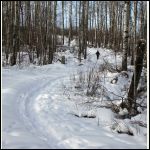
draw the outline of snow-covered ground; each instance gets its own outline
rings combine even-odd
[[[67,97],[67,93],[70,94],[65,87],[70,84],[70,76],[78,71],[86,72],[89,67],[103,63],[103,59],[110,61],[111,59],[111,63],[115,63],[115,59],[114,55],[110,50],[104,49],[100,49],[100,58],[97,62],[95,54],[96,49],[92,48],[88,50],[88,56],[87,60],[83,60],[81,65],[75,57],[67,51],[61,54],[67,56],[67,64],[63,65],[58,63],[44,66],[37,66],[33,65],[20,69],[17,66],[4,68],[2,70],[2,149],[8,149],[10,148],[21,149],[25,148],[30,149],[38,149],[45,148],[43,149],[60,148],[85,148],[98,149],[102,148],[113,149],[123,148],[140,149],[146,148],[147,143],[146,128],[136,125],[130,126],[135,136],[131,136],[127,134],[119,134],[110,128],[115,121],[114,118],[115,114],[111,110],[106,108],[90,109],[87,113],[92,113],[97,117],[93,118],[86,118],[78,117],[74,115],[75,112],[82,113],[84,111],[84,107],[77,105],[77,103]],[[122,120],[117,119],[118,128],[124,128],[125,131],[131,120],[128,119]],[[132,119],[132,121],[140,120],[146,122],[146,111]],[[121,60],[118,55],[117,58],[118,64]],[[115,84],[112,88],[115,93]]]

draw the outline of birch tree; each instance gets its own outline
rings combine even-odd
[[[19,30],[20,16],[19,2],[18,1],[14,1],[12,7],[12,14],[14,15],[13,28],[13,44],[12,49],[13,53],[11,61],[11,65],[14,66],[12,65],[16,65],[17,53],[18,52],[19,52],[20,45],[19,44]]]
[[[62,40],[63,42],[62,43],[64,44],[64,1],[62,1]]]
[[[123,47],[122,62],[122,70],[126,71],[127,69],[127,58],[128,44],[128,37],[129,23],[129,9],[130,1],[125,1],[124,8],[124,29],[123,33],[124,31],[123,36]]]
[[[48,32],[47,30],[48,34],[48,63],[51,64],[53,59],[53,55],[52,44],[52,33],[51,35],[52,31],[52,2],[50,1],[48,1]]]
[[[53,36],[52,34],[53,40],[53,45],[52,43],[53,47],[52,45],[53,52],[56,52],[56,46],[57,42],[56,44],[57,40],[56,30],[56,26],[57,12],[57,1],[54,1],[53,4],[54,4],[53,7]]]
[[[140,79],[140,78],[142,71],[143,65],[144,55],[146,47],[146,41],[142,39],[140,39],[137,44],[136,51],[135,69],[134,73],[132,77],[132,79],[129,90],[128,95],[128,110],[130,115],[136,115],[137,113],[137,105],[136,101],[137,97],[137,89]]]
[[[134,22],[133,20],[134,30],[134,38],[133,36],[134,40],[133,42],[134,44],[132,52],[131,61],[131,65],[135,64],[134,63],[135,50],[136,46],[136,35],[137,21],[137,5],[138,1],[134,1],[134,20],[133,18]]]
[[[68,42],[68,46],[70,46],[70,44],[72,37],[72,1],[70,1],[69,4],[69,35]]]

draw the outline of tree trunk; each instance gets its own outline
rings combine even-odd
[[[96,17],[96,3],[95,5],[96,2],[94,0],[94,15],[95,27],[95,33],[94,38],[95,36],[94,46],[96,49],[97,45],[97,30]]]
[[[141,74],[143,65],[144,54],[146,46],[146,41],[142,39],[140,40],[139,40],[137,45],[136,52],[135,70],[133,75],[131,83],[128,94],[128,110],[131,115],[133,115],[137,113],[136,98],[137,93],[137,89]]]
[[[137,2],[139,1],[134,1],[134,50],[136,47],[136,28],[137,14]],[[134,58],[135,54],[133,50],[132,49],[131,63],[132,66],[134,63]]]
[[[72,1],[70,1],[69,6],[69,37],[68,46],[70,46],[70,43],[72,39]]]
[[[48,19],[49,17],[48,22],[48,47],[49,51],[48,52],[48,63],[51,64],[53,59],[53,55],[52,44],[52,33],[51,35],[52,31],[52,5],[51,7],[52,2],[50,1],[48,1]]]
[[[108,40],[107,37],[108,37],[107,34],[107,1],[105,1],[105,28],[104,41],[104,46],[106,49],[108,41],[106,40]]]
[[[85,4],[85,15],[84,19],[85,17],[84,28],[84,36],[85,34],[84,39],[84,59],[88,58],[87,57],[87,48],[88,34],[88,13],[89,5],[89,1],[86,1]]]
[[[56,26],[57,12],[57,1],[54,1],[54,5],[53,16],[53,37],[52,35],[53,39],[53,52],[56,52],[56,46],[57,42],[56,44],[57,40]]]
[[[77,40],[78,28],[77,29],[78,22],[78,1],[76,1],[76,38]]]
[[[13,4],[14,17],[13,28],[13,53],[11,65],[14,66],[12,65],[16,65],[17,53],[19,50],[19,46],[20,48],[19,43],[19,20],[20,16],[18,15],[20,15],[19,2],[17,1],[16,0]]]
[[[141,2],[141,7],[140,11],[141,9],[140,14],[140,38],[143,39],[144,37],[144,5],[142,0]]]
[[[62,1],[62,36],[63,46],[64,44],[64,1]]]
[[[126,71],[127,69],[127,58],[128,44],[128,36],[129,22],[129,9],[130,1],[125,1],[124,12],[124,31],[123,44],[123,48],[122,63],[122,70]]]
[[[96,1],[96,4],[97,8],[96,6],[97,19],[95,21],[97,20],[97,26],[96,39],[96,44],[99,48],[101,46],[100,35],[100,10],[99,12],[100,5],[100,1]],[[101,22],[102,22],[102,21],[101,20]]]
[[[80,15],[81,9],[81,2],[80,0],[79,9],[79,19],[78,24],[79,26],[78,31],[79,41],[79,45],[78,58],[81,63],[81,13]]]

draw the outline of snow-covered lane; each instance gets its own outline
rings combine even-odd
[[[35,69],[33,72],[30,70],[20,70],[16,71],[16,70],[3,69],[3,74],[2,72],[3,77],[2,96],[2,101],[3,99],[2,105],[3,109],[2,114],[3,119],[2,126],[3,134],[2,132],[3,138],[3,145],[2,143],[3,148],[55,148],[53,140],[47,142],[42,132],[37,131],[40,127],[38,129],[33,126],[35,123],[33,125],[34,119],[34,117],[31,117],[32,111],[31,101],[33,101],[33,95],[38,95],[39,90],[41,90],[46,86],[47,86],[52,82],[65,76],[67,72],[63,72],[62,70],[64,70],[63,66],[58,65],[54,70],[52,66],[46,70],[46,66],[43,70],[39,66],[39,69]],[[29,113],[28,111],[29,107],[31,107]],[[55,69],[56,73],[54,71]]]
[[[35,122],[46,134],[46,138],[53,136],[56,140],[55,139],[56,145],[60,148],[111,148],[115,149],[117,144],[117,148],[141,148],[145,147],[145,144],[136,137],[131,137],[127,135],[119,135],[115,132],[114,134],[105,128],[103,124],[99,126],[97,126],[97,120],[95,119],[78,118],[72,115],[71,111],[74,107],[74,103],[64,100],[63,100],[61,96],[62,94],[60,91],[63,89],[58,89],[62,86],[59,79],[53,82],[48,86],[41,90],[34,98],[35,101],[32,103],[33,108],[33,112],[36,113],[32,116],[35,118]],[[67,78],[62,78],[66,81],[63,82],[67,82]],[[106,114],[107,113],[111,110],[106,110]],[[139,143],[141,144],[137,144],[137,141],[141,142]],[[28,107],[28,108],[32,108],[32,107]]]
[[[19,70],[14,68],[7,69],[3,69],[2,76],[3,76],[2,81],[3,81],[2,88],[2,110],[3,124],[2,132],[3,140],[2,147],[5,149],[11,148],[20,149],[24,148],[31,149],[68,148],[106,148],[110,149],[123,148],[132,148],[137,149],[142,148],[146,148],[146,144],[145,140],[137,136],[131,136],[124,134],[120,134],[114,133],[110,131],[111,117],[111,110],[102,108],[99,112],[106,115],[101,116],[99,126],[97,124],[97,118],[79,118],[73,115],[72,116],[72,111],[76,109],[75,103],[68,99],[63,96],[64,89],[62,87],[62,83],[68,84],[69,79],[71,74],[75,71],[79,70],[86,71],[89,66],[95,65],[96,64],[87,63],[83,64],[85,65],[79,66],[72,64],[70,66],[58,64],[49,65],[40,67],[34,66],[24,69]],[[110,124],[107,126],[103,121],[108,120]],[[91,59],[95,60],[91,55]],[[98,62],[101,63],[101,60]]]

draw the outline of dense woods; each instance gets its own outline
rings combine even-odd
[[[124,52],[123,53],[122,69],[125,70],[127,69],[127,56],[131,56],[131,64],[133,64],[133,58],[135,54],[134,52],[138,39],[142,38],[146,39],[147,16],[146,11],[146,2],[140,1],[95,1],[61,1],[63,2],[55,1],[37,1],[2,1],[2,8],[3,18],[2,23],[3,51],[6,55],[8,61],[8,55],[11,54],[11,61],[9,62],[11,65],[15,65],[18,52],[22,51],[22,47],[27,47],[26,50],[30,55],[30,60],[32,64],[34,57],[31,55],[35,52],[40,64],[47,64],[52,63],[53,58],[53,54],[56,50],[56,45],[64,44],[64,36],[68,36],[68,44],[69,46],[72,39],[77,38],[79,45],[78,56],[80,60],[83,55],[86,60],[86,50],[87,46],[101,47],[110,48],[117,52],[118,51]],[[62,39],[58,41],[58,35],[61,35]]]
[[[54,54],[57,50],[57,45],[64,45],[66,36],[68,39],[68,46],[71,46],[71,41],[76,39],[77,47],[77,52],[78,60],[80,61],[87,58],[87,47],[102,48],[107,48],[112,49],[115,53],[120,52],[122,53],[122,66],[119,70],[127,71],[127,65],[137,65],[136,54],[137,48],[137,42],[141,39],[145,39],[144,44],[145,44],[142,55],[142,59],[145,58],[144,64],[146,61],[146,50],[145,52],[147,35],[147,3],[143,1],[60,1],[2,1],[3,14],[2,27],[2,35],[3,53],[6,59],[6,65],[10,65],[12,66],[20,63],[21,61],[20,53],[27,52],[31,63],[35,63],[35,58],[38,65],[44,65],[53,63]],[[131,106],[136,100],[132,100],[136,93],[137,85],[133,84],[134,89],[129,95],[129,102]],[[136,78],[132,80],[135,82],[142,72],[142,68],[137,73],[135,68],[134,74]],[[143,65],[143,59],[142,64]]]
[[[2,45],[2,53],[1,57],[2,67],[2,136],[2,142],[3,149],[76,149],[105,149],[109,148],[128,149],[142,149],[146,148],[148,137],[147,127],[149,123],[147,118],[149,110],[149,98],[147,86],[149,82],[148,74],[149,68],[147,55],[149,51],[148,42],[149,16],[149,2],[145,1],[1,1],[2,15],[1,14]]]

